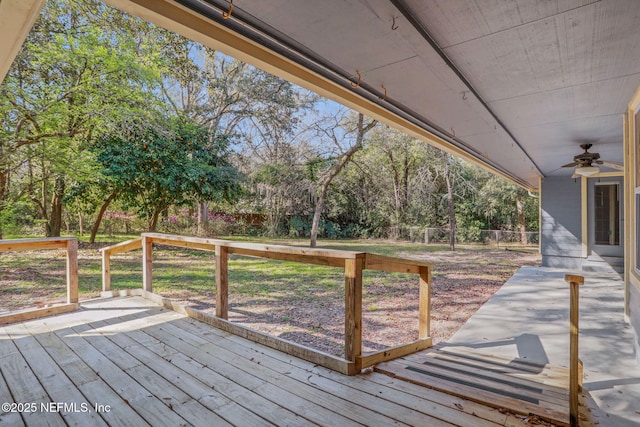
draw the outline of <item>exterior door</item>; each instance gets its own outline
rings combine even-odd
[[[590,179],[589,192],[590,197],[589,204],[590,209],[589,222],[589,244],[592,254],[611,257],[624,257],[623,226],[623,205],[622,194],[623,188],[621,180],[604,180]]]

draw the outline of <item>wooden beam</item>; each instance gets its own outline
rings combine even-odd
[[[67,271],[67,303],[69,304],[78,302],[78,243],[75,238],[67,241],[66,267]]]
[[[215,249],[216,255],[216,316],[223,319],[228,319],[228,248],[219,244]]]
[[[23,310],[4,315],[0,315],[0,325],[20,322],[65,313],[77,310],[81,304],[78,303],[69,303],[65,304],[57,305],[50,307]]]
[[[230,253],[251,256],[257,256],[265,258],[343,267],[343,259],[354,259],[361,253],[352,251],[318,248],[312,248],[282,245],[264,244],[217,239],[212,239],[175,235],[169,235],[157,233],[143,233],[142,236],[150,239],[156,243],[205,250],[215,250],[215,246],[224,246],[228,248]]]
[[[397,258],[374,254],[366,253],[365,260],[364,269],[368,269],[389,272],[420,274],[420,267],[432,267],[431,263],[410,259]]]
[[[427,339],[430,335],[430,318],[431,296],[431,268],[424,266],[420,267],[419,292],[419,312],[418,316],[419,324],[419,339]]]
[[[345,260],[345,359],[352,362],[356,362],[356,369],[360,370],[357,357],[361,356],[362,348],[362,279],[363,257],[359,257],[354,260],[350,259]]]
[[[143,289],[148,292],[152,292],[153,287],[152,284],[152,260],[153,256],[152,252],[153,246],[153,240],[143,235],[142,240],[143,258],[142,256],[143,282]]]
[[[229,254],[230,253],[238,255],[263,258],[277,260],[310,264],[344,268],[344,258],[329,257],[308,255],[256,250],[241,248],[228,247]]]
[[[102,253],[107,252],[111,255],[127,252],[138,249],[142,249],[142,238],[137,238],[123,242],[104,248],[99,249]]]
[[[111,275],[110,260],[111,262],[110,256],[110,252],[106,251],[102,251],[102,292],[106,292],[110,290]]]
[[[570,422],[571,427],[579,427],[579,415],[578,396],[581,382],[579,378],[580,372],[580,366],[578,342],[579,340],[579,286],[584,284],[584,277],[580,276],[566,274],[565,281],[569,283],[570,287],[570,357],[569,390]]]
[[[224,240],[217,240],[201,238],[183,236],[167,235],[163,236],[152,234],[142,234],[154,242],[154,243],[186,248],[210,251],[215,251],[216,245],[221,244]]]
[[[362,369],[387,361],[401,357],[432,347],[432,339],[429,337],[409,343],[400,345],[376,352],[357,357],[357,360],[356,364]]]
[[[28,251],[33,250],[60,249],[66,249],[68,241],[75,239],[71,237],[56,237],[54,238],[44,238],[22,239],[16,239],[0,240],[0,252]]]

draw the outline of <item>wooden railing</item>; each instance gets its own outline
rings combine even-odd
[[[0,252],[26,251],[52,249],[65,249],[66,253],[67,303],[65,304],[45,308],[29,309],[0,316],[0,324],[6,324],[65,312],[72,311],[78,308],[78,243],[76,238],[66,237],[59,237],[55,238],[16,239],[8,240],[0,240]]]
[[[570,286],[570,351],[569,394],[570,420],[570,426],[575,427],[579,426],[579,393],[582,387],[582,363],[579,358],[579,295],[579,286],[584,284],[584,277],[576,275],[567,274],[564,279]]]
[[[142,294],[176,308],[176,304],[153,296],[152,273],[153,243],[215,252],[216,272],[216,312],[215,316],[185,307],[180,309],[187,314],[225,330],[292,354],[296,356],[347,374],[352,375],[383,361],[399,357],[430,347],[432,343],[430,333],[431,263],[351,251],[284,246],[151,233],[143,233],[141,238],[102,249],[103,263],[103,291],[110,292],[110,257],[115,254],[142,248],[143,279]],[[228,254],[257,257],[343,268],[345,281],[344,309],[345,313],[345,355],[342,359],[238,325],[228,321]],[[418,340],[413,342],[369,354],[362,354],[362,301],[363,269],[391,272],[411,273],[419,276]]]

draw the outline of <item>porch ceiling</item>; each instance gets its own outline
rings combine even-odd
[[[235,0],[230,19],[223,19],[221,12],[230,9],[227,0],[106,0],[113,5],[181,33],[325,95],[477,163],[530,188],[538,188],[538,176],[572,174],[572,169],[557,170],[581,151],[578,145],[589,141],[605,160],[622,162],[623,113],[640,80],[640,8],[635,0],[428,0],[333,0],[315,1],[283,0]],[[360,73],[359,87],[351,88]]]

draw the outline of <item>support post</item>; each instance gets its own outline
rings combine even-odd
[[[430,317],[431,295],[431,271],[430,267],[423,266],[418,270],[420,271],[419,292],[419,339],[424,339],[430,337]]]
[[[153,243],[152,239],[147,236],[143,235],[142,240],[142,244],[143,254],[142,259],[143,267],[143,289],[148,292],[152,292],[153,289],[152,284],[152,260],[153,256],[152,253]]]
[[[356,362],[356,373],[361,370],[359,357],[362,352],[362,280],[363,260],[362,255],[358,254],[355,259],[345,259],[345,359],[352,362]]]
[[[215,245],[216,265],[216,316],[223,319],[228,319],[228,250],[227,246]]]
[[[78,243],[76,239],[67,240],[67,257],[66,261],[67,267],[67,303],[78,303]]]
[[[110,260],[111,256],[109,251],[105,250],[102,253],[102,292],[106,292],[110,290]]]
[[[570,361],[569,396],[570,418],[570,427],[579,427],[579,415],[578,396],[580,385],[580,365],[578,348],[579,328],[579,286],[584,283],[584,277],[575,275],[565,275],[565,281],[569,283],[570,287]]]

